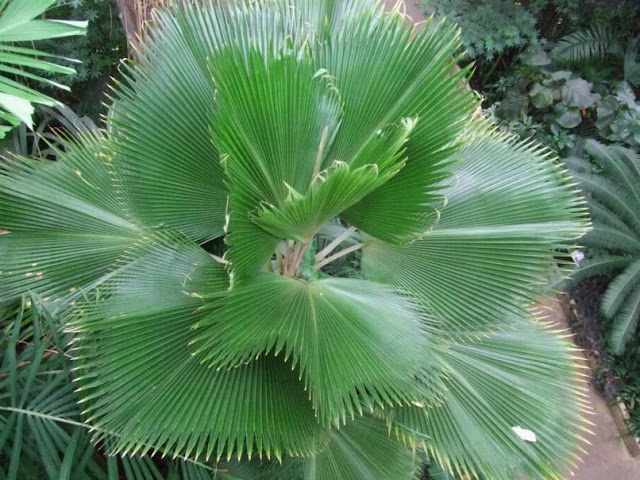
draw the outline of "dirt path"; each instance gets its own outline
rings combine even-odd
[[[418,6],[418,0],[405,0],[404,4],[405,12],[415,22],[419,22],[424,20],[423,14],[421,10]],[[398,3],[400,3],[396,0],[385,0],[384,3],[387,9],[390,9]]]
[[[573,472],[572,480],[640,480],[640,457],[634,459],[630,455],[626,447],[619,437],[619,432],[606,402],[593,387],[589,386],[588,397],[594,414],[588,418],[594,425],[590,428],[594,435],[587,438],[590,444],[584,447],[587,452],[582,459],[582,463],[577,470]],[[547,321],[551,321],[562,328],[568,328],[568,323],[558,299],[550,298],[545,300],[546,309],[544,314]]]

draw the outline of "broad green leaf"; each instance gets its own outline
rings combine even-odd
[[[209,368],[190,346],[193,336],[192,327],[208,313],[202,309],[204,296],[225,291],[229,282],[225,268],[196,246],[170,237],[137,256],[138,260],[102,287],[100,297],[80,307],[81,314],[72,327],[79,332],[78,358],[82,376],[80,389],[89,422],[98,429],[97,439],[103,438],[105,431],[115,434],[113,452],[144,454],[153,451],[196,458],[251,455],[311,454],[321,445],[324,434],[318,423],[303,385],[292,371],[280,359],[268,356],[238,368],[223,371]]]
[[[568,81],[562,88],[562,99],[563,103],[570,107],[581,109],[593,107],[596,102],[600,100],[600,96],[592,92],[592,84],[581,78],[566,80]]]
[[[29,79],[59,88],[69,89],[60,84],[33,74],[28,69],[11,67],[11,65],[64,74],[74,74],[75,70],[46,61],[40,57],[54,57],[31,49],[10,45],[15,42],[43,40],[85,34],[88,22],[71,22],[36,19],[55,3],[55,0],[9,0],[0,3],[0,62],[0,71],[8,76],[0,76],[0,117],[9,123],[10,127],[0,125],[0,131],[3,137],[11,128],[23,121],[32,129],[33,103],[51,106],[57,104],[54,99],[27,86],[23,79]]]
[[[200,318],[191,303],[148,315],[114,317],[86,327],[79,325],[82,340],[100,345],[97,349],[83,348],[84,383],[83,392],[91,424],[123,436],[115,446],[115,451],[144,453],[157,450],[167,453],[198,457],[242,456],[243,453],[280,456],[285,451],[294,454],[313,454],[316,447],[315,440],[323,435],[302,385],[291,370],[278,359],[266,357],[235,369],[220,371],[209,368],[191,355],[191,325]]]
[[[7,111],[19,118],[22,122],[26,123],[29,128],[33,128],[32,117],[34,109],[30,102],[19,97],[2,93],[0,93],[0,106]]]
[[[554,96],[553,91],[549,88],[536,83],[532,88],[529,93],[529,95],[533,104],[536,108],[543,108],[547,107],[552,104],[554,100]]]
[[[466,70],[454,74],[456,57],[460,49],[457,29],[449,24],[429,24],[413,37],[411,30],[406,28],[405,18],[398,14],[385,15],[379,10],[357,11],[344,17],[342,22],[331,35],[331,44],[320,52],[322,64],[335,79],[335,83],[345,104],[344,114],[337,136],[328,153],[327,160],[356,161],[376,141],[380,130],[405,118],[418,119],[405,146],[406,165],[394,178],[365,198],[343,215],[346,220],[376,238],[397,243],[409,242],[425,233],[436,222],[442,198],[440,182],[447,177],[452,154],[456,149],[455,140],[465,127],[476,104],[475,98],[465,87]]]
[[[63,332],[53,317],[44,309],[36,298],[23,300],[19,309],[10,308],[0,318],[3,329],[0,333],[0,341],[6,346],[0,368],[0,451],[17,461],[17,478],[82,478],[111,479],[113,473],[130,471],[141,473],[125,478],[132,479],[160,479],[173,478],[162,476],[149,457],[108,457],[106,469],[97,453],[102,446],[92,446],[90,434],[91,425],[84,423],[77,401],[76,385],[71,378],[71,360],[68,351],[70,337]],[[202,479],[209,478],[211,474],[201,462],[180,460],[167,461],[168,468],[178,467],[192,475],[184,478]],[[6,474],[11,465],[3,464],[0,468],[0,477]],[[112,441],[107,439],[105,449]],[[203,472],[210,473],[203,478]]]
[[[302,195],[306,195],[325,157],[325,143],[333,138],[338,125],[341,107],[339,95],[321,70],[316,67],[310,58],[299,58],[289,54],[265,58],[256,51],[250,51],[246,65],[239,64],[231,53],[219,56],[212,68],[218,90],[216,95],[217,117],[213,132],[214,138],[222,156],[231,185],[230,215],[228,243],[230,247],[229,256],[234,273],[239,280],[261,268],[274,252],[276,239],[253,223],[250,216],[256,214],[263,203],[277,209],[284,208],[290,189]]]
[[[365,417],[349,423],[343,427],[331,432],[331,442],[325,450],[313,457],[302,461],[304,471],[303,480],[333,479],[358,480],[368,478],[399,480],[410,479],[421,465],[422,459],[419,452],[413,452],[402,445],[391,435],[383,422],[369,417]]]
[[[439,223],[428,235],[406,247],[392,246],[373,239],[366,241],[363,251],[363,270],[366,278],[396,286],[413,295],[453,333],[467,336],[496,328],[513,313],[525,313],[527,305],[535,301],[555,260],[553,250],[580,236],[586,228],[585,212],[566,176],[558,167],[554,159],[530,146],[516,144],[513,139],[491,132],[478,134],[460,154],[461,161],[454,167],[457,184],[445,191],[448,201]]]
[[[348,423],[343,428],[332,430],[330,443],[324,450],[312,457],[306,458],[287,458],[280,464],[273,462],[249,462],[224,464],[219,477],[226,480],[303,480],[340,479],[350,480],[373,479],[405,480],[413,478],[421,465],[423,459],[420,452],[412,451],[405,447],[390,434],[382,421],[369,417],[364,417]]]
[[[373,283],[349,279],[327,278],[309,282],[273,275],[264,275],[259,281],[233,290],[224,298],[210,305],[214,312],[197,323],[196,352],[209,366],[233,368],[265,354],[281,355],[294,369],[297,365],[321,422],[343,423],[347,417],[362,412],[361,404],[370,405],[372,401],[381,406],[408,402],[420,396],[420,388],[416,378],[420,372],[426,336],[415,308],[410,302],[387,287]]]
[[[352,168],[347,164],[340,162],[336,162],[326,170],[319,173],[306,195],[302,196],[296,192],[291,192],[282,208],[264,206],[256,215],[252,216],[252,221],[259,226],[270,233],[281,238],[288,238],[308,243],[321,228],[337,215],[385,182],[398,171],[392,170],[381,175],[377,164],[371,164],[356,168]]]
[[[117,86],[115,98],[110,117],[111,147],[114,153],[113,163],[119,175],[119,187],[126,192],[132,216],[148,228],[171,228],[179,230],[201,243],[223,235],[228,193],[218,151],[212,140],[210,131],[214,110],[215,89],[209,73],[198,64],[187,46],[184,36],[175,25],[169,24],[162,37],[142,51],[139,65],[127,70],[128,80]]]
[[[0,166],[0,227],[12,233],[0,236],[0,280],[3,301],[31,290],[54,300],[70,300],[83,294],[83,290],[95,288],[112,269],[120,256],[140,238],[141,230],[128,219],[126,209],[114,191],[110,169],[110,157],[104,153],[104,138],[99,134],[86,134],[77,144],[67,143],[65,152],[57,162],[40,162],[24,159],[15,159]]]
[[[0,32],[24,24],[41,15],[55,3],[55,0],[33,0],[18,2],[14,0],[9,0],[0,5]]]
[[[563,127],[569,129],[577,127],[582,121],[582,117],[578,108],[574,108],[568,107],[562,103],[556,105],[554,112],[555,112],[555,119],[558,124]]]
[[[50,20],[32,20],[25,23],[15,25],[10,28],[3,28],[4,25],[0,24],[0,41],[11,42],[37,41],[72,36],[85,35],[88,22],[69,22]],[[16,3],[16,0],[12,0]]]

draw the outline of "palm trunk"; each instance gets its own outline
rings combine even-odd
[[[170,2],[166,0],[116,0],[119,12],[119,16],[125,31],[127,40],[129,55],[132,59],[137,59],[137,47],[139,43],[145,36],[145,32],[148,25],[152,18],[153,10],[158,7],[167,5]]]

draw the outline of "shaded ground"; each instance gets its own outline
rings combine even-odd
[[[593,379],[593,384],[607,402],[613,402],[621,388],[620,381],[615,377],[613,369],[614,359],[607,351],[604,338],[607,327],[599,314],[601,298],[609,283],[610,278],[598,276],[585,279],[569,290],[569,301],[573,302],[567,314],[567,320],[575,336],[575,343],[583,349],[593,360],[595,364]]]
[[[593,410],[593,415],[588,418],[593,424],[591,431],[595,434],[587,439],[591,444],[584,446],[587,454],[583,456],[582,463],[571,478],[578,480],[635,480],[640,479],[640,458],[632,458],[620,438],[618,430],[608,407],[608,403],[597,391],[593,385],[589,385],[588,393],[589,401]],[[548,320],[563,328],[568,328],[568,322],[559,301],[553,297],[544,301],[547,308],[545,314]],[[586,332],[581,332],[582,335],[591,336]]]

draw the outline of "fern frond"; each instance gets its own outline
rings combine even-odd
[[[621,354],[637,329],[638,319],[640,315],[640,284],[636,284],[636,286],[620,309],[619,314],[615,319],[610,340],[610,346],[615,353]]]
[[[601,59],[610,54],[615,45],[614,35],[611,30],[603,26],[598,25],[587,29],[570,34],[560,39],[555,47],[551,52],[552,57],[557,61],[568,63],[587,62]]]

